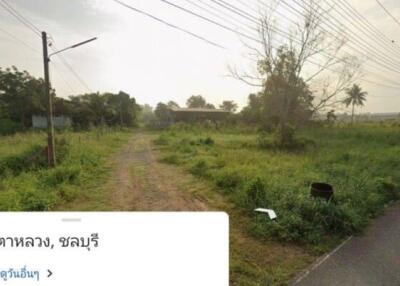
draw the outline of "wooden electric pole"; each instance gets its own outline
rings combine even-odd
[[[47,148],[47,153],[48,163],[49,167],[55,167],[56,163],[55,146],[54,130],[53,113],[53,101],[52,94],[50,89],[49,70],[49,62],[47,36],[46,32],[42,32],[43,55],[44,65],[44,69],[45,91],[45,95],[48,100],[47,111],[47,133],[48,137]]]

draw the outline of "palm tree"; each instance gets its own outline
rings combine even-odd
[[[352,115],[351,119],[352,125],[354,122],[354,112],[355,106],[363,106],[365,101],[366,101],[366,96],[368,93],[362,90],[360,86],[356,84],[354,84],[351,88],[346,90],[347,96],[343,101],[347,108],[350,105],[352,105]]]

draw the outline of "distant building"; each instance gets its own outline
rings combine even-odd
[[[190,122],[207,121],[207,120],[216,122],[224,119],[231,113],[225,110],[219,109],[197,108],[177,108],[173,107],[170,108],[171,112],[171,122]]]
[[[72,122],[70,118],[65,116],[56,116],[58,117],[53,117],[54,127],[57,128],[66,128],[71,127],[71,124]],[[46,129],[47,127],[47,117],[43,116],[39,116],[33,115],[32,118],[32,127],[35,128],[42,129]]]

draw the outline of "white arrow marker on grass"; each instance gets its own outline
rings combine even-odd
[[[270,209],[258,208],[254,210],[254,211],[262,213],[267,213],[270,219],[272,220],[276,218],[277,218],[277,216],[274,210]]]

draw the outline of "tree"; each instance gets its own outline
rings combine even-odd
[[[352,107],[351,122],[354,123],[354,116],[355,106],[363,106],[366,99],[367,92],[362,91],[361,87],[357,84],[354,84],[352,87],[346,90],[347,97],[343,100],[343,102],[346,106],[347,107],[351,105]]]
[[[32,125],[31,119],[33,114],[44,114],[46,110],[46,99],[43,91],[44,89],[44,81],[41,79],[37,79],[32,76],[26,71],[20,72],[15,66],[2,70],[0,67],[0,108],[8,110],[2,114],[1,117],[7,116],[8,119],[19,124],[22,129],[26,129]],[[52,92],[53,96],[55,95],[54,89]]]
[[[180,107],[177,103],[173,101],[169,101],[167,104],[168,107],[173,108],[179,108]]]
[[[203,96],[199,95],[192,95],[194,96],[189,97],[186,103],[187,107],[190,108],[205,108],[207,103]]]
[[[261,122],[261,118],[263,111],[263,105],[261,95],[261,93],[257,94],[251,93],[248,97],[248,105],[244,107],[241,113],[242,116],[244,121],[249,124],[258,124]]]
[[[238,106],[234,101],[230,100],[231,101],[223,101],[221,105],[219,107],[224,110],[231,112],[233,112],[233,113],[237,110]]]
[[[145,126],[153,126],[156,120],[156,117],[152,107],[150,105],[146,104],[145,104],[141,106],[141,111],[139,115],[138,119],[141,124]]]
[[[239,72],[234,68],[230,66],[230,72],[233,77],[246,83],[261,88],[259,96],[263,116],[261,116],[262,125],[266,125],[273,118],[276,122],[275,126],[283,140],[289,130],[295,129],[317,112],[336,105],[342,101],[339,97],[354,80],[359,69],[360,65],[355,57],[342,54],[346,41],[345,34],[331,35],[322,30],[321,26],[326,17],[318,3],[314,0],[309,0],[304,3],[308,8],[303,17],[293,27],[277,28],[279,22],[274,17],[277,7],[260,17],[258,28],[259,34],[259,45],[244,41],[244,45],[249,49],[249,56],[257,63],[255,73]]]
[[[98,126],[102,124],[107,124],[111,126],[120,125],[132,127],[136,125],[137,117],[140,107],[136,104],[136,100],[126,93],[120,91],[118,94],[108,93],[92,93],[74,96],[71,96],[69,100],[56,97],[55,90],[51,89],[54,107],[53,111],[55,116],[65,115],[71,117],[75,128],[88,128],[91,126]],[[44,81],[33,77],[26,71],[21,72],[15,66],[4,70],[0,69],[0,121],[0,125],[9,130],[11,128],[4,127],[4,121],[8,125],[18,126],[16,130],[22,129],[23,130],[32,126],[32,115],[41,115],[46,116],[47,103],[47,99],[44,92]]]
[[[214,105],[210,103],[206,103],[206,106],[205,104],[204,108],[209,109],[216,109]]]
[[[164,123],[169,122],[171,118],[171,112],[169,107],[165,104],[160,102],[161,103],[158,103],[154,112],[156,117],[157,118],[159,122]]]
[[[331,109],[333,110],[330,110],[328,113],[327,111],[326,118],[328,124],[333,124],[337,119],[337,117],[335,113],[335,110]]]
[[[68,114],[72,119],[73,123],[75,127],[81,129],[81,128],[86,129],[93,125],[94,126],[106,125],[113,126],[118,125],[132,127],[136,125],[138,114],[140,110],[140,106],[136,104],[136,100],[132,98],[127,93],[121,92],[117,94],[109,93],[93,93],[70,97],[70,102],[65,104],[68,106],[64,109],[70,112]]]

